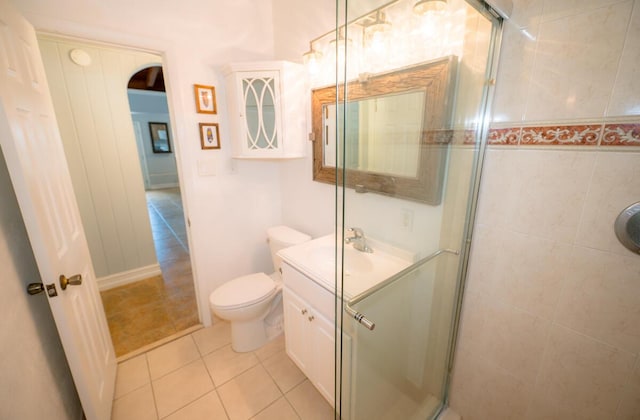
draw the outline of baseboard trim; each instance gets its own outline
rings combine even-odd
[[[153,184],[149,186],[149,190],[153,190],[162,189],[172,188],[179,187],[179,183],[175,182],[176,183],[167,183]]]
[[[103,277],[97,279],[98,289],[102,291],[114,288],[161,274],[161,270],[159,264],[154,264],[134,269],[118,273]]]

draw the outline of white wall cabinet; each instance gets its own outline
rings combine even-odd
[[[302,65],[281,61],[275,62],[262,62],[230,64],[225,70],[228,103],[231,123],[233,157],[247,159],[283,159],[304,157],[306,124],[307,92],[305,73]]]

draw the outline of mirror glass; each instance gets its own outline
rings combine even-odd
[[[419,160],[420,143],[423,121],[425,98],[425,90],[362,99],[352,102],[347,106],[346,125],[351,132],[347,136],[348,141],[345,146],[346,167],[350,169],[374,172],[382,174],[410,177],[417,177]],[[343,114],[342,108],[336,113],[336,104],[325,104],[323,114],[325,133],[325,140],[323,146],[324,166],[336,167],[336,115]]]
[[[434,61],[381,74],[365,75],[358,80],[347,84],[348,100],[345,105],[342,97],[344,90],[343,84],[338,90],[333,86],[312,90],[312,117],[314,144],[314,180],[334,184],[337,178],[342,176],[342,171],[336,174],[336,167],[345,168],[346,186],[360,192],[372,192],[436,205],[440,204],[448,147],[453,134],[450,123],[456,72],[457,57],[449,56]],[[336,147],[336,136],[340,145],[345,145],[341,150]]]

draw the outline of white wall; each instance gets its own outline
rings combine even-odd
[[[147,267],[157,265],[140,166],[127,95],[126,87],[131,75],[147,64],[159,63],[160,57],[140,52],[123,52],[116,49],[40,35],[39,43],[73,184],[97,277],[104,277]],[[72,49],[81,49],[91,56],[91,63],[83,67],[71,61],[69,54]]]
[[[299,61],[311,39],[330,30],[335,24],[335,4],[328,0],[310,3],[285,0],[255,3],[248,0],[231,3],[221,1],[189,0],[183,3],[179,14],[169,5],[159,5],[147,0],[133,3],[120,0],[105,6],[63,0],[54,5],[43,0],[21,0],[18,6],[37,29],[91,39],[145,48],[162,53],[174,132],[174,143],[183,188],[185,211],[192,224],[191,246],[194,271],[200,286],[201,314],[205,323],[209,320],[207,297],[215,287],[236,276],[254,271],[272,269],[265,239],[265,230],[270,225],[284,223],[315,236],[333,232],[335,213],[335,192],[332,186],[312,181],[311,144],[305,159],[282,162],[231,161],[230,156],[230,140],[223,78],[217,70],[227,62],[267,59],[287,59]],[[424,252],[434,250],[439,240],[440,209],[433,207],[371,194],[357,195],[349,189],[347,224],[361,227],[370,235],[402,247]],[[211,116],[195,113],[193,83],[216,85],[219,114]],[[202,151],[199,144],[198,122],[219,122],[222,149]],[[412,213],[414,223],[411,231],[401,229],[406,212]],[[206,170],[215,172],[213,176],[199,175]]]
[[[178,186],[178,176],[174,148],[175,140],[172,136],[170,118],[167,102],[166,93],[162,92],[135,90],[129,89],[128,94],[140,160],[146,190]],[[149,122],[162,122],[167,124],[169,132],[169,141],[172,153],[154,153],[152,149]]]
[[[82,419],[82,409],[45,294],[31,296],[26,293],[27,284],[41,280],[7,169],[4,156],[0,150],[0,237],[0,265],[3,271],[0,281],[2,288],[0,295],[0,306],[4,310],[0,322],[0,419]]]
[[[302,55],[309,50],[311,40],[332,30],[335,28],[336,14],[335,0],[319,0],[311,2],[302,2],[294,0],[273,0],[274,58],[302,63]]]
[[[180,175],[185,213],[191,222],[190,246],[195,277],[198,281],[201,316],[205,323],[209,323],[208,296],[215,287],[237,276],[251,272],[272,269],[266,239],[266,227],[282,222],[278,163],[232,161],[223,77],[217,70],[226,63],[237,61],[252,61],[273,58],[274,46],[271,2],[207,0],[189,0],[181,2],[178,14],[174,3],[163,3],[147,0],[133,2],[118,0],[103,4],[64,0],[53,3],[42,0],[22,0],[14,3],[38,30],[65,34],[82,38],[138,47],[160,52],[163,56],[163,65],[169,105],[174,131],[174,142]],[[213,116],[196,113],[192,84],[214,85],[216,89],[219,113]],[[197,122],[220,122],[221,150],[201,150]],[[215,170],[215,176],[200,176],[198,166]]]
[[[304,158],[281,163],[281,185],[283,201],[282,210],[282,219],[283,223],[316,237],[332,233],[335,226],[335,189],[327,184],[312,182],[312,143],[308,142]],[[308,2],[301,2],[294,0],[273,0],[274,39],[275,45],[274,58],[301,62],[303,53],[309,49],[309,41],[331,30],[335,25],[335,0],[327,0]],[[308,131],[311,132],[310,101],[308,107]]]

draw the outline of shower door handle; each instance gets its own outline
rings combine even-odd
[[[375,327],[375,323],[367,318],[365,315],[357,311],[352,308],[345,302],[345,312],[354,318],[355,320],[368,329],[372,331]]]

